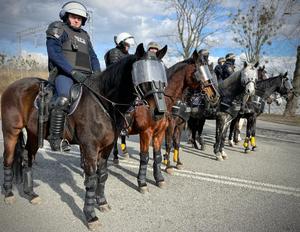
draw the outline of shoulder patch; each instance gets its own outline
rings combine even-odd
[[[62,22],[60,21],[56,21],[52,23],[48,26],[48,28],[46,32],[47,37],[56,38],[56,39],[61,38],[59,37],[63,34],[64,30],[64,26]]]

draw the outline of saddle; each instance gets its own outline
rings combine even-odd
[[[40,81],[40,86],[39,91],[35,99],[34,104],[35,107],[38,111],[38,144],[41,149],[43,146],[44,134],[44,123],[49,121],[50,119],[50,114],[55,105],[55,102],[57,95],[55,91],[54,85],[47,81],[42,81],[41,83]],[[80,101],[82,94],[82,86],[79,84],[74,84],[71,89],[70,92],[70,98],[69,96],[70,103],[68,113],[68,115],[71,115],[76,109]]]

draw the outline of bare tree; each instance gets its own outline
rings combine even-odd
[[[234,33],[234,41],[240,45],[244,49],[246,56],[246,60],[249,62],[255,62],[260,60],[262,49],[265,45],[271,45],[273,39],[277,36],[284,23],[287,16],[289,15],[285,13],[295,4],[295,1],[291,0],[282,1],[278,0],[270,0],[262,1],[254,0],[245,11],[238,9],[237,13],[231,15],[232,29]]]
[[[299,95],[300,91],[300,46],[298,46],[297,51],[297,57],[294,74],[293,82],[293,86],[295,91],[297,95]],[[293,95],[290,95],[287,101],[286,107],[284,113],[285,116],[295,116],[297,108],[299,107],[298,102],[298,96]]]
[[[217,16],[216,12],[217,0],[169,0],[172,8],[176,10],[177,30],[177,37],[180,45],[176,50],[185,58],[189,58],[194,49],[207,42],[208,37],[213,34],[217,31],[216,29],[210,30],[206,30],[209,24],[215,20]]]

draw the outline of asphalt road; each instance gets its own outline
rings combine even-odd
[[[191,148],[184,138],[180,153],[184,166],[184,170],[175,170],[172,176],[164,173],[167,184],[166,189],[160,189],[155,186],[151,168],[152,158],[150,161],[147,175],[148,179],[149,193],[142,195],[137,190],[137,182],[136,178],[139,163],[138,150],[138,136],[131,136],[128,142],[128,149],[131,155],[130,160],[121,160],[120,165],[115,167],[110,161],[109,176],[106,186],[106,196],[112,210],[107,213],[96,212],[102,224],[98,231],[188,231],[289,231],[300,231],[300,127],[293,127],[285,125],[258,121],[257,140],[258,150],[245,155],[241,146],[225,148],[230,159],[220,162],[213,160],[212,146],[214,139],[214,122],[210,120],[205,127],[205,139],[208,145],[206,151],[199,151]],[[63,154],[51,152],[47,143],[45,148],[40,150],[34,167],[35,189],[42,199],[42,205],[31,205],[26,198],[20,196],[18,191],[21,187],[15,187],[17,202],[13,205],[5,205],[2,195],[0,202],[0,231],[7,232],[52,232],[70,231],[74,232],[87,231],[82,211],[85,192],[81,173],[78,147],[74,146],[71,153]],[[3,141],[1,140],[0,162],[2,163]],[[3,171],[0,171],[1,184],[3,181]]]

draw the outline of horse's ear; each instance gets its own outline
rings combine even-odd
[[[288,73],[287,71],[284,75],[284,77],[287,77]]]
[[[192,55],[194,61],[197,61],[199,57],[197,50],[195,49]]]
[[[135,54],[138,58],[139,58],[143,57],[145,53],[145,49],[144,48],[143,43],[140,43],[137,47]]]
[[[162,49],[157,51],[156,54],[156,55],[158,59],[162,59],[165,55],[167,51],[167,47],[168,48],[166,44]]]
[[[254,65],[255,68],[257,68],[259,64],[259,62],[256,62]]]
[[[264,70],[265,69],[265,65],[263,65],[262,69]]]
[[[248,65],[248,64],[245,60],[244,62],[244,67],[245,69]]]

